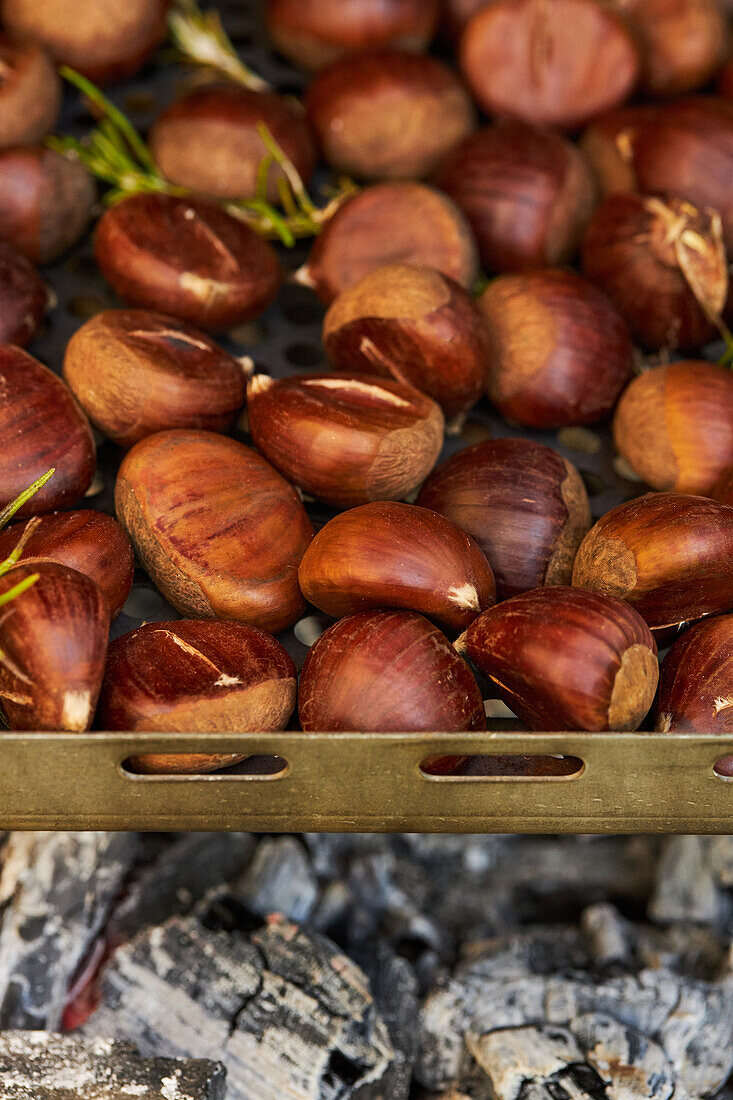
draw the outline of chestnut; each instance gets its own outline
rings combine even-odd
[[[460,41],[460,66],[477,101],[488,114],[515,118],[526,122],[574,130],[593,117],[624,102],[632,92],[639,78],[640,58],[636,43],[624,20],[597,0],[493,0],[470,18]]]
[[[436,462],[442,446],[444,421],[440,409],[431,399],[402,382],[366,375],[315,374],[277,380],[265,375],[254,375],[248,386],[248,423],[255,445],[287,479],[314,496],[337,507],[348,507],[376,500],[404,497],[414,491]]]
[[[285,56],[297,64],[312,70],[318,69],[344,55],[371,48],[389,46],[416,51],[424,50],[432,39],[438,20],[439,0],[267,0],[266,9],[267,30],[276,48]]]
[[[415,612],[397,611],[393,612],[363,612],[340,620],[321,635],[306,657],[299,684],[299,717],[303,731],[363,731],[368,732],[465,731],[486,729],[482,695],[468,666],[437,627]]]
[[[594,206],[595,188],[589,168],[577,147],[559,134],[517,122],[506,121],[484,127],[464,140],[448,158],[436,181],[437,185],[451,197],[466,216],[474,232],[483,264],[492,272],[511,272],[562,264],[574,256]]]
[[[733,59],[729,59],[720,71],[716,85],[716,90],[718,95],[724,98],[729,99],[733,98]]]
[[[16,514],[20,518],[73,505],[81,498],[91,482],[95,467],[95,447],[89,425],[66,386],[56,375],[27,353],[13,346],[0,346],[0,437],[4,441],[0,453],[0,508],[11,502],[33,482],[53,468],[55,473]]]
[[[57,61],[73,68],[98,84],[122,80],[134,74],[165,38],[167,0],[101,0],[85,5],[82,19],[78,0],[1,0],[0,11],[3,25],[20,36],[43,43]]]
[[[221,329],[237,325],[262,313],[276,296],[282,280],[282,268],[272,247],[251,229],[215,204],[199,199],[183,199],[164,194],[134,194],[105,211],[97,225],[95,240],[95,258],[104,277],[121,297],[130,304],[163,312],[208,329]]]
[[[245,379],[241,365],[200,331],[178,320],[144,310],[109,309],[101,312],[84,323],[73,335],[64,354],[63,376],[95,428],[125,448],[150,434],[168,428],[198,428],[225,432],[233,423],[245,400]]]
[[[306,97],[306,110],[317,136],[325,159],[332,168],[363,179],[418,179],[431,174],[455,145],[475,128],[475,112],[467,92],[453,71],[436,58],[402,51],[384,49],[341,59],[320,73],[311,84]]]
[[[490,283],[478,301],[488,327],[491,351],[489,359],[488,396],[506,420],[529,427],[546,428],[592,424],[609,414],[633,370],[633,349],[627,326],[606,296],[586,280],[559,269],[500,276]]]
[[[721,502],[726,504],[733,505],[733,463],[722,473],[710,495]]]
[[[443,9],[441,19],[441,28],[443,35],[453,45],[459,41],[461,34],[471,17],[482,8],[486,6],[492,0],[443,0]]]
[[[505,599],[521,592],[545,585],[565,585],[570,582],[576,550],[591,526],[591,513],[585,486],[576,468],[559,454],[543,444],[523,439],[497,439],[467,447],[449,458],[430,475],[422,487],[417,503],[445,515],[470,535],[482,549],[494,572],[499,599]]]
[[[13,344],[24,347],[32,340],[43,318],[48,306],[49,298],[45,284],[30,261],[10,243],[0,240],[0,343]]]
[[[700,211],[686,200],[616,194],[606,198],[591,219],[582,247],[582,266],[584,275],[606,292],[629,325],[636,342],[651,348],[696,349],[715,338],[718,331],[714,320],[723,314],[728,294],[728,268],[720,218],[714,211]]]
[[[661,732],[733,733],[733,615],[722,615],[694,625],[673,645],[662,663],[656,711],[656,729]]]
[[[484,388],[489,350],[483,319],[471,296],[451,278],[431,268],[394,264],[377,269],[341,293],[330,306],[323,324],[324,349],[338,370],[369,372],[411,384],[438,402],[449,421],[467,412],[478,400]]]
[[[634,378],[621,397],[613,417],[614,444],[638,476],[654,489],[706,495],[711,495],[716,481],[733,461],[733,373],[727,368],[704,361],[684,361],[650,369]]]
[[[259,455],[235,440],[212,433],[190,430],[169,430],[140,440],[126,455],[120,467],[115,488],[115,505],[118,518],[129,533],[141,562],[164,596],[182,615],[197,618],[221,618],[239,621],[274,633],[292,624],[306,607],[297,583],[297,568],[314,531],[295,490]]]
[[[479,613],[495,603],[496,591],[492,570],[477,543],[448,518],[428,509],[389,500],[354,508],[334,517],[318,532],[303,556],[299,569],[299,583],[305,599],[328,614],[338,618],[358,611],[403,608],[419,611],[455,634],[466,628]]]
[[[573,585],[623,599],[633,606],[653,629],[670,627],[733,607],[733,507],[698,496],[676,493],[652,493],[616,507],[601,517],[581,543],[573,569]]]
[[[38,43],[16,39],[5,33],[0,33],[0,59],[3,80],[0,86],[0,147],[40,141],[56,124],[61,106],[61,83],[50,57]]]
[[[658,680],[656,645],[647,625],[638,613],[620,599],[565,586],[543,588],[519,594],[486,611],[471,624],[460,643],[471,660],[491,682],[499,697],[530,730],[636,731],[653,703]]]
[[[257,193],[257,174],[266,152],[257,126],[263,122],[306,184],[312,175],[316,153],[310,129],[302,114],[295,110],[285,98],[270,92],[257,92],[232,83],[191,89],[163,111],[151,128],[148,140],[152,155],[162,174],[173,183],[202,194],[224,199],[253,199]],[[277,180],[283,178],[282,168],[274,164],[269,173],[267,195],[271,202],[278,198]]]
[[[471,288],[479,272],[477,251],[472,233],[463,215],[449,198],[427,185],[415,182],[388,182],[369,187],[347,200],[327,222],[313,244],[307,263],[297,274],[297,281],[313,288],[324,303],[328,304],[343,290],[359,281],[377,268],[393,263],[429,266],[452,278],[465,288]]]
[[[215,732],[260,732],[285,729],[296,702],[296,680],[294,664],[283,647],[266,632],[234,622],[184,620],[146,624],[110,643],[95,725],[104,730]],[[135,756],[129,762],[136,772],[192,773],[212,770],[239,762],[243,755],[219,753],[157,753]]]
[[[638,188],[634,159],[635,142],[643,127],[653,122],[659,107],[649,104],[638,104],[608,112],[591,123],[584,132],[579,143],[580,149],[591,169],[601,196],[617,193],[636,192]]]
[[[56,562],[44,561],[29,565],[19,564],[0,577],[0,596],[22,581],[34,575],[38,578],[33,585],[13,600],[12,611],[0,616],[0,699],[9,727],[14,730],[82,732],[90,728],[103,675],[109,628],[109,603],[101,590],[89,577]]]

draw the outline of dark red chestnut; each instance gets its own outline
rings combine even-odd
[[[224,199],[252,199],[257,194],[257,171],[267,153],[257,126],[263,122],[306,184],[312,175],[316,155],[313,139],[305,118],[282,97],[272,92],[258,92],[233,84],[208,86],[191,89],[163,111],[151,128],[149,142],[154,159],[163,175],[171,182],[202,194]],[[272,202],[278,198],[277,180],[283,178],[283,170],[274,164],[268,176],[268,197]]]
[[[2,77],[0,88],[0,147],[38,141],[56,126],[61,102],[61,83],[50,57],[38,43],[16,39],[5,33],[0,33],[0,62]]]
[[[692,627],[674,644],[662,663],[656,711],[656,729],[663,733],[674,732],[733,733],[733,614],[707,620]]]
[[[121,462],[114,493],[117,516],[130,535],[141,562],[165,597],[183,616],[232,619],[276,633],[295,622],[305,606],[297,583],[297,568],[314,531],[296,492],[259,454],[230,438],[202,431],[182,430],[157,433],[137,443]]]
[[[729,99],[733,98],[733,59],[730,59],[723,67],[719,75],[716,86],[716,90],[718,95],[724,98]]]
[[[110,645],[96,723],[103,730],[210,732],[260,732],[285,729],[296,702],[296,678],[294,664],[283,647],[266,632],[234,622],[182,620],[150,623],[120,637]],[[193,753],[181,754],[156,753],[132,757],[131,764],[136,771],[186,773],[208,771],[238,762],[242,755]]]
[[[621,600],[569,587],[545,587],[518,595],[483,613],[468,629],[462,640],[467,654],[494,686],[499,697],[530,730],[624,731],[637,729],[653,702],[658,680],[656,645],[649,629],[639,614]]]
[[[574,585],[626,600],[639,612],[652,628],[670,627],[733,607],[733,507],[697,496],[673,493],[647,495],[618,506],[601,517],[582,542],[576,557],[573,575]]]
[[[723,473],[714,487],[711,496],[723,503],[733,506],[733,465],[730,465]]]
[[[576,551],[591,525],[591,514],[585,486],[576,468],[559,454],[542,444],[522,439],[498,439],[476,444],[453,455],[429,476],[418,497],[418,504],[444,514],[476,540],[486,556],[494,572],[499,600],[544,585],[569,584]]]
[[[559,269],[501,276],[491,282],[478,301],[489,329],[490,346],[488,396],[505,419],[529,427],[547,428],[594,423],[609,414],[632,371],[632,344],[625,323],[605,295],[583,279]]]
[[[379,267],[394,263],[431,267],[454,279],[465,288],[471,288],[478,274],[478,258],[472,233],[464,217],[451,200],[431,187],[415,182],[391,182],[368,187],[344,203],[326,224],[313,246],[307,263],[297,275],[298,281],[313,288],[324,303],[328,304],[339,294]]]
[[[299,566],[299,583],[306,600],[336,618],[360,611],[405,608],[421,612],[454,633],[463,630],[479,613],[495,603],[496,591],[492,570],[479,546],[455,523],[428,509],[387,500],[351,509],[336,516],[317,533]]]
[[[635,142],[643,127],[653,122],[659,108],[655,105],[642,104],[611,111],[594,120],[584,132],[580,141],[580,149],[591,168],[601,195],[634,192],[639,189],[634,160]]]
[[[371,48],[387,46],[418,51],[425,49],[432,38],[437,24],[439,5],[438,0],[267,0],[266,10],[267,28],[276,48],[295,63],[309,69],[318,69],[343,55]]]
[[[105,310],[85,322],[73,335],[64,354],[63,376],[95,427],[124,448],[159,430],[187,427],[223,432],[230,428],[245,399],[245,379],[241,365],[200,331],[176,319],[142,310]]]
[[[211,330],[235,326],[262,313],[275,297],[282,281],[282,268],[272,247],[245,224],[212,203],[197,199],[182,199],[163,194],[135,194],[105,211],[96,228],[95,257],[103,275],[122,298],[131,304],[167,313]]]
[[[716,481],[733,461],[733,371],[705,361],[684,361],[651,369],[635,377],[621,397],[614,416],[613,431],[616,447],[637,474],[654,489],[711,495]]]
[[[624,21],[597,0],[493,0],[472,17],[465,28],[460,43],[460,66],[479,104],[488,114],[511,117],[532,123],[575,129],[595,116],[624,102],[633,90],[639,75],[639,51]]]
[[[453,44],[458,42],[461,34],[471,17],[488,4],[492,0],[443,0],[443,8],[441,20],[441,28],[445,37]]]
[[[485,726],[484,704],[478,687],[467,665],[439,629],[415,612],[365,612],[342,619],[322,634],[306,656],[299,687],[299,716],[303,731],[351,731],[386,732],[483,730]]]
[[[82,732],[90,728],[104,671],[109,625],[109,603],[99,587],[87,576],[54,562],[38,562],[31,565],[20,564],[0,578],[0,595],[6,592],[23,580],[36,574],[38,579],[32,586],[12,601],[12,608],[0,617],[0,699],[9,727],[14,730]]]
[[[22,553],[22,563],[31,565],[37,562],[50,561],[66,566],[92,578],[108,599],[112,618],[118,614],[128,597],[133,582],[134,558],[131,542],[125,531],[111,516],[91,510],[52,513],[13,525],[0,533],[0,560],[6,560],[22,536],[29,534]]]
[[[594,206],[595,189],[589,168],[576,146],[557,133],[516,122],[504,122],[487,126],[465,139],[449,157],[436,182],[456,203],[466,216],[476,237],[482,261],[487,268],[494,272],[519,271],[565,263],[574,255]]]
[[[368,372],[411,384],[438,402],[449,420],[466,412],[477,402],[484,388],[489,353],[487,337],[482,316],[470,295],[452,279],[431,268],[395,264],[379,268],[339,295],[330,307],[324,320],[323,341],[326,352],[337,370]]]
[[[90,427],[68,389],[56,375],[28,354],[12,346],[0,347],[0,437],[4,443],[0,451],[0,509],[10,502],[53,467],[56,472],[17,514],[19,518],[73,505],[81,498],[91,482],[95,467],[95,449]]]
[[[431,174],[455,145],[471,131],[475,124],[475,113],[470,97],[454,72],[436,58],[398,50],[380,50],[342,58],[317,76],[307,92],[306,108],[326,160],[332,168],[364,179],[417,179]]]
[[[0,343],[15,344],[24,348],[33,338],[47,309],[49,299],[46,286],[29,260],[11,244],[0,240]]]
[[[404,383],[368,375],[348,375],[318,374],[277,380],[265,375],[255,375],[248,385],[248,413],[250,430],[255,445],[289,481],[322,500],[337,507],[348,507],[375,500],[405,497],[415,490],[436,462],[443,443],[443,418],[439,408],[431,399]]]

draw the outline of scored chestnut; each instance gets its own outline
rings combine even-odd
[[[496,591],[492,570],[478,544],[448,518],[428,509],[387,500],[354,508],[337,515],[319,531],[305,553],[299,567],[299,583],[306,600],[336,618],[360,611],[401,608],[418,611],[455,633],[464,629],[479,613],[495,603]]]
[[[323,339],[325,351],[338,370],[367,372],[409,383],[438,402],[448,420],[459,417],[474,405],[483,391],[489,354],[488,341],[482,316],[470,295],[452,279],[431,268],[392,264],[378,269],[341,293],[331,305],[324,320]]]
[[[628,731],[638,729],[653,702],[658,680],[656,645],[647,624],[637,612],[621,600],[565,586],[547,587],[519,594],[485,612],[473,622],[458,644],[495,687],[498,696],[530,730]]]
[[[248,423],[255,445],[287,479],[314,496],[337,507],[347,507],[372,501],[406,496],[415,490],[436,462],[442,446],[444,421],[439,407],[430,398],[403,383],[368,375],[348,375],[316,374],[277,380],[265,375],[255,375],[248,384]]]
[[[652,628],[670,627],[733,608],[733,507],[702,497],[678,493],[653,493],[622,504],[602,516],[581,543],[573,569],[573,585],[623,599],[633,606]]]
[[[190,427],[222,432],[230,428],[245,399],[245,375],[239,363],[198,330],[173,318],[146,310],[104,310],[84,323],[71,338],[64,354],[63,373],[65,380],[95,427],[124,448],[159,430]]]
[[[314,531],[295,490],[260,455],[233,439],[199,430],[170,430],[142,439],[127,453],[119,469],[115,489],[116,516],[129,533],[141,562],[165,598],[183,615],[196,618],[220,618],[237,620],[275,633],[294,623],[305,607],[297,582],[297,568]],[[182,471],[191,471],[191,477],[181,477]]]
[[[465,731],[486,729],[482,695],[468,666],[437,627],[416,612],[396,611],[392,612],[365,612],[344,618],[323,633],[309,651],[302,670],[299,687],[299,717],[303,731],[364,731],[368,732]]]
[[[110,643],[95,725],[104,730],[214,732],[235,732],[283,730],[289,721],[296,702],[296,678],[294,664],[283,647],[267,633],[235,622],[181,620],[146,624]],[[208,771],[236,763],[245,757],[240,754],[212,753],[154,753],[135,756],[130,762],[135,771],[185,773]]]
[[[659,107],[651,104],[638,104],[613,110],[593,120],[584,132],[579,143],[580,149],[591,168],[601,196],[610,194],[635,192],[639,189],[634,160],[635,142],[643,127],[653,122]]]
[[[661,732],[733,733],[733,615],[722,615],[694,625],[674,644],[662,662],[656,712],[656,729]]]
[[[0,240],[0,343],[13,344],[24,347],[33,339],[41,323],[49,303],[48,290],[34,267],[24,255],[8,242]]]
[[[569,584],[576,551],[591,524],[591,513],[585,486],[576,468],[559,454],[543,444],[523,439],[500,439],[485,442],[463,449],[449,458],[430,475],[423,485],[417,501],[419,505],[442,513],[470,535],[482,549],[494,572],[499,600],[541,585]]]
[[[720,476],[710,495],[717,500],[726,504],[733,505],[733,463]]]
[[[727,368],[704,361],[682,361],[648,370],[634,378],[622,395],[614,415],[613,434],[616,447],[638,476],[654,489],[711,495],[716,481],[733,461],[733,373]]]
[[[45,50],[36,42],[14,38],[6,33],[0,33],[0,61],[3,79],[0,88],[0,148],[39,141],[55,127],[59,115],[61,100],[61,84],[52,61]]]

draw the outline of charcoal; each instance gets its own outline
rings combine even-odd
[[[242,901],[254,914],[264,917],[272,913],[279,913],[297,921],[306,920],[310,915],[318,899],[318,883],[302,843],[294,838],[286,836],[281,838],[266,839],[261,842],[247,871],[232,886],[232,894]]]

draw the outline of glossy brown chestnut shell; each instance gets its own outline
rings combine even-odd
[[[577,554],[573,574],[574,585],[625,600],[637,610],[652,628],[670,627],[733,607],[733,507],[697,496],[675,493],[647,495],[620,505],[602,516],[584,539]]]
[[[455,634],[466,628],[478,614],[495,603],[496,591],[492,570],[478,544],[450,520],[428,509],[389,500],[357,507],[337,515],[318,532],[303,557],[299,569],[299,583],[306,600],[336,618],[362,611],[404,608],[420,612]]]
[[[90,728],[104,671],[109,625],[109,606],[107,598],[90,578],[68,567],[52,562],[37,562],[31,565],[17,565],[0,579],[0,594],[7,592],[21,581],[34,575],[38,578],[32,586],[12,601],[12,611],[0,617],[0,699],[9,727],[14,730],[82,732]]]
[[[172,428],[195,428],[225,432],[232,424],[245,399],[245,378],[241,365],[200,331],[178,320],[147,310],[105,310],[85,322],[73,335],[64,354],[63,377],[96,428],[124,448],[157,431]]]
[[[182,199],[163,194],[136,194],[107,209],[98,223],[95,238],[95,258],[104,277],[124,300],[131,304],[166,313],[208,329],[223,329],[248,321],[265,310],[277,294],[282,280],[282,268],[272,247],[245,224],[212,203],[197,199]]]
[[[489,354],[488,340],[482,316],[470,295],[452,279],[431,268],[394,264],[376,270],[338,296],[327,311],[323,327],[323,343],[327,354],[338,370],[368,372],[411,384],[438,402],[449,420],[466,412],[477,402],[484,388]]]
[[[73,505],[82,497],[93,477],[96,459],[93,437],[87,421],[70,392],[58,377],[27,353],[11,346],[0,347],[0,437],[4,441],[0,453],[0,509],[9,503],[53,467],[56,472],[17,514],[19,518]]]
[[[683,361],[650,369],[634,378],[623,394],[617,406],[613,422],[614,441],[617,448],[639,477],[654,489],[711,495],[716,481],[733,461],[733,373],[730,369],[703,361]]]
[[[652,122],[660,109],[658,105],[638,104],[608,112],[593,121],[584,132],[579,143],[580,149],[591,168],[599,191],[603,197],[609,194],[635,192],[638,188],[634,158],[635,143],[642,128]]]
[[[483,699],[471,671],[440,630],[416,612],[365,612],[342,619],[320,636],[307,655],[299,684],[299,716],[303,731],[353,731],[384,732],[484,730],[485,726]]]
[[[591,513],[585,486],[576,468],[559,454],[543,444],[521,439],[500,439],[485,442],[463,449],[448,459],[427,478],[418,498],[418,504],[442,513],[473,537],[484,552],[494,572],[499,600],[544,585],[569,584],[577,548],[591,526]]]
[[[436,462],[443,443],[443,418],[438,406],[428,397],[403,383],[369,375],[349,375],[317,374],[276,380],[264,375],[255,375],[248,385],[248,419],[254,444],[291,483],[335,507],[348,507],[376,500],[407,496],[414,491]]]
[[[141,562],[164,596],[183,615],[195,618],[223,618],[243,622],[275,633],[292,624],[305,607],[297,582],[297,567],[312,536],[312,526],[295,491],[261,456],[233,439],[207,432],[182,430],[157,433],[137,443],[121,462],[114,493],[117,516],[130,535]],[[193,477],[182,476],[182,471],[192,471]]]
[[[47,309],[49,299],[46,286],[29,260],[11,244],[0,240],[0,343],[14,344],[24,348],[33,338]]]
[[[584,279],[559,269],[500,276],[490,283],[478,301],[488,327],[491,350],[488,377],[488,396],[506,420],[529,427],[546,428],[591,424],[608,415],[632,372],[633,350],[627,326],[606,296]]]
[[[5,33],[0,33],[0,58],[3,79],[0,88],[0,147],[39,141],[55,127],[59,115],[61,100],[61,84],[52,61],[46,52],[38,43],[16,39]]]
[[[656,645],[649,628],[638,613],[621,600],[565,586],[541,588],[518,595],[481,614],[461,639],[466,653],[496,689],[497,695],[530,730],[636,730],[653,703],[658,679]]]
[[[733,615],[724,615],[697,624],[689,629],[672,647],[662,663],[656,711],[656,730],[664,732],[733,733]]]
[[[574,256],[594,205],[595,187],[588,165],[576,146],[559,134],[518,122],[503,121],[483,128],[463,141],[451,154],[436,179],[437,185],[451,197],[466,216],[476,237],[482,262],[491,272],[513,272],[563,264]]]
[[[724,471],[714,487],[711,496],[723,503],[733,505],[733,464]]]
[[[102,730],[221,732],[284,730],[294,709],[296,698],[296,677],[293,662],[280,644],[266,632],[237,623],[217,621],[182,620],[146,624],[111,643],[101,692],[96,725]],[[130,763],[134,771],[185,773],[208,771],[240,761],[241,754],[157,753],[133,757]]]

